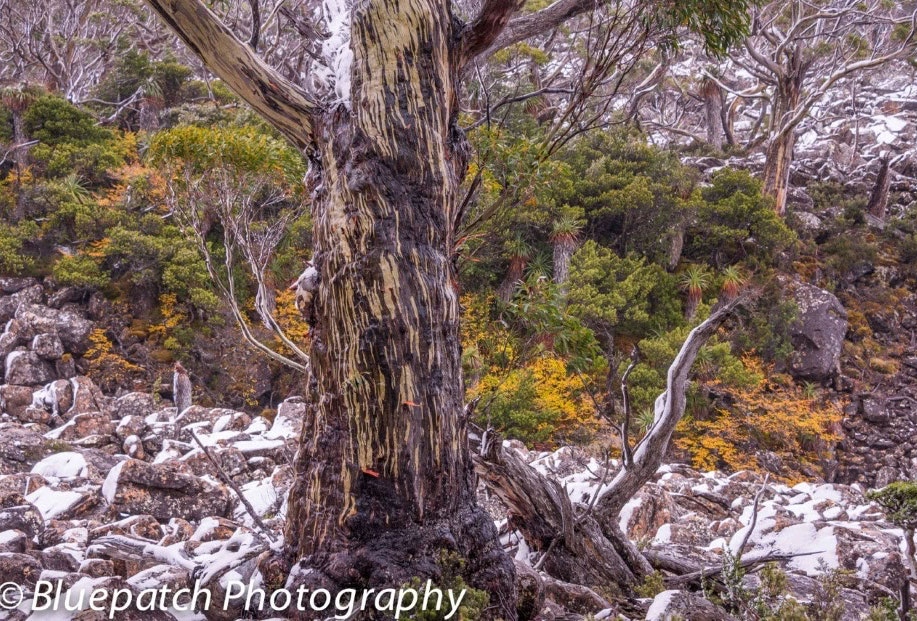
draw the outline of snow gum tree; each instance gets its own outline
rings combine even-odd
[[[460,220],[460,194],[470,149],[458,122],[463,79],[474,63],[507,46],[554,31],[564,22],[589,13],[592,25],[627,10],[638,16],[642,46],[658,40],[646,35],[688,27],[706,33],[714,43],[740,35],[744,8],[711,0],[628,4],[578,0],[560,0],[537,11],[524,11],[522,0],[484,0],[469,22],[458,19],[449,0],[328,0],[316,11],[321,56],[304,86],[292,82],[266,63],[199,0],[146,0],[149,5],[220,79],[304,152],[309,161],[315,243],[313,261],[320,277],[311,312],[309,403],[290,501],[286,539],[291,557],[312,571],[300,572],[303,581],[331,586],[401,585],[415,576],[438,578],[438,562],[444,550],[462,557],[466,581],[491,593],[488,617],[516,619],[513,564],[499,547],[493,521],[475,504],[475,481],[466,432],[453,249]]]

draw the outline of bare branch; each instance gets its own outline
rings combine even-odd
[[[601,500],[603,510],[612,515],[617,515],[626,502],[652,477],[663,461],[672,435],[685,410],[687,382],[690,370],[699,351],[733,312],[737,306],[745,301],[741,296],[723,306],[691,331],[668,371],[666,391],[657,399],[655,421],[645,436],[634,449],[632,466],[622,468],[610,483]]]
[[[208,8],[198,0],[147,0],[148,3],[206,65],[236,93],[302,150],[312,144],[311,120],[320,107],[308,98],[302,90],[261,60],[249,46],[239,41],[226,25]]]
[[[513,14],[521,8],[526,0],[485,0],[478,15],[467,27],[462,37],[459,67],[490,47],[505,28]]]

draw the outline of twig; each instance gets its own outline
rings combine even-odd
[[[752,514],[749,529],[744,535],[742,540],[736,552],[736,556],[738,560],[741,560],[742,555],[750,537],[756,526],[758,515],[758,511],[760,499],[764,492],[769,480],[769,473],[767,473],[763,482],[753,501]]]
[[[631,408],[629,396],[628,379],[630,374],[637,364],[639,360],[639,353],[637,347],[634,345],[631,355],[631,361],[621,378],[621,390],[623,402],[623,408],[624,416],[621,428],[622,453],[623,465],[626,468],[631,467],[633,463],[631,449],[628,438],[628,434],[631,416]]]
[[[264,532],[253,531],[260,537],[264,539],[272,549],[275,545],[275,541],[270,535],[270,531],[261,519],[237,484],[230,478],[213,456],[209,450],[200,440],[193,429],[189,428],[190,435],[216,469],[219,476],[226,484],[230,486],[237,495],[240,501],[259,529]]]

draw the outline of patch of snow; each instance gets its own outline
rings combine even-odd
[[[634,511],[642,505],[642,498],[632,498],[624,505],[619,514],[619,527],[623,533],[627,533],[629,524]]]
[[[31,472],[42,476],[46,478],[65,479],[88,476],[88,468],[87,463],[82,455],[76,452],[61,452],[49,456],[36,463]]]
[[[645,617],[646,621],[665,621],[666,617],[664,617],[665,613],[671,602],[673,597],[680,592],[677,590],[668,590],[660,593],[655,597]]]
[[[270,479],[266,479],[263,481],[254,481],[243,486],[242,491],[245,497],[259,516],[263,516],[268,513],[276,509],[279,500],[276,489]],[[235,518],[239,520],[251,519],[245,507],[241,503],[234,512]]]
[[[326,30],[331,35],[322,42],[322,55],[325,66],[317,66],[315,72],[321,81],[333,87],[336,99],[335,103],[343,103],[349,110],[351,102],[351,72],[354,55],[351,45],[351,20],[352,0],[323,0],[321,10]]]
[[[671,542],[671,524],[664,524],[659,527],[653,540],[653,544],[665,544]]]
[[[125,462],[123,461],[114,466],[106,477],[101,489],[102,495],[109,504],[113,503],[117,490],[118,480],[122,469]]]
[[[73,491],[59,491],[43,486],[26,496],[26,499],[36,507],[46,521],[53,519],[65,513],[83,499],[83,494]]]
[[[822,562],[829,570],[840,567],[837,552],[838,543],[833,526],[816,527],[813,523],[801,523],[789,526],[778,532],[771,532],[759,537],[755,550],[763,548],[766,553],[804,554],[791,559],[788,563],[789,568],[801,571],[809,575],[818,575],[822,573]],[[739,532],[732,538],[733,550],[741,540]]]

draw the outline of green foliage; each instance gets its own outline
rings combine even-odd
[[[707,260],[716,265],[728,264],[753,258],[759,262],[767,265],[775,263],[780,253],[795,241],[795,236],[775,212],[770,199],[761,194],[761,182],[744,171],[725,169],[714,174],[711,186],[704,188],[696,222],[689,230],[686,253],[694,258]]]
[[[553,199],[556,204],[567,204],[580,210],[585,214],[587,235],[603,245],[613,248],[620,254],[638,253],[658,263],[669,262],[673,241],[678,229],[691,219],[698,206],[694,190],[697,180],[696,171],[682,165],[675,154],[648,145],[641,135],[630,132],[595,132],[573,143],[560,157],[570,170],[570,182],[554,185]]]
[[[660,593],[666,590],[664,579],[664,575],[660,571],[655,571],[645,577],[642,583],[633,589],[637,596],[643,598],[653,598]]]
[[[31,155],[49,177],[57,178],[75,175],[86,180],[92,186],[106,183],[110,180],[109,172],[123,164],[124,154],[119,152],[114,133],[98,125],[91,114],[54,95],[44,95],[35,100],[28,108],[22,118],[27,136],[40,142],[31,149]]]
[[[657,16],[661,23],[671,29],[671,36],[663,43],[672,47],[678,47],[680,27],[685,27],[701,37],[707,52],[715,56],[725,56],[732,47],[742,42],[749,32],[750,20],[750,9],[754,2],[747,0],[732,1],[728,0],[680,0],[661,3],[661,8]]]
[[[83,287],[101,288],[108,284],[109,280],[99,267],[98,263],[88,256],[80,254],[69,256],[64,256],[54,264],[52,272],[53,277],[59,284]]]
[[[905,529],[917,529],[917,482],[907,481],[896,481],[879,490],[872,490],[867,493],[868,498],[878,503],[886,513],[887,518],[894,524]]]
[[[99,126],[92,115],[80,109],[61,97],[54,95],[43,95],[31,104],[23,116],[25,130],[30,137],[52,147],[68,144],[85,146],[90,144],[105,142],[113,138],[112,132]]]
[[[183,94],[182,89],[192,73],[191,69],[173,60],[152,61],[146,53],[131,48],[120,55],[116,67],[107,74],[96,90],[97,99],[110,102],[120,102],[132,97],[139,89],[144,97],[155,100],[156,107],[171,107],[180,103]]]
[[[0,227],[0,275],[23,275],[35,265],[34,258],[25,253],[25,243],[35,236],[38,226],[33,222],[23,222],[16,225]]]
[[[305,163],[303,157],[285,141],[273,137],[248,126],[236,127],[202,127],[190,125],[177,127],[156,134],[150,142],[149,156],[154,164],[178,165],[192,175],[199,176],[221,170],[255,176],[293,191],[300,187],[305,173]]]
[[[660,329],[667,329],[681,322],[681,312],[675,279],[659,266],[637,256],[620,257],[612,250],[600,246],[590,239],[574,255],[571,262],[569,289],[570,313],[581,319],[601,335],[623,335],[635,337]]]
[[[210,287],[210,278],[203,261],[195,248],[188,243],[177,226],[162,224],[161,219],[154,217],[141,219],[141,228],[137,229],[115,226],[108,231],[109,237],[102,251],[106,265],[112,275],[118,278],[127,278],[135,287],[156,293],[161,292],[177,294],[178,298],[201,310],[214,311],[219,307],[219,300]]]

